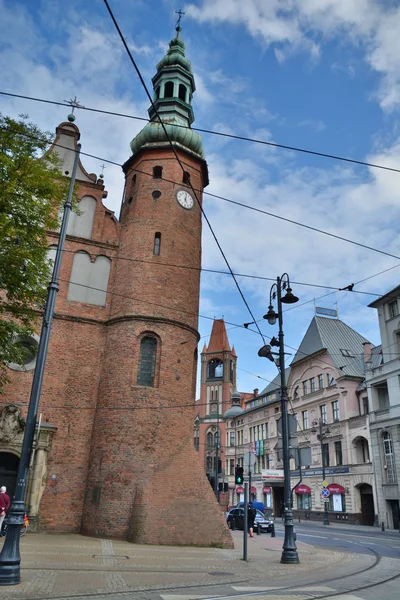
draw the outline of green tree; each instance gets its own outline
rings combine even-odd
[[[32,347],[25,345],[24,340],[33,333],[46,298],[47,288],[51,274],[51,266],[47,258],[47,231],[58,229],[60,209],[68,191],[69,181],[61,174],[59,158],[55,152],[48,153],[51,136],[28,121],[26,116],[22,115],[16,120],[0,114],[0,383],[0,393],[8,379],[7,363],[25,364],[27,357],[32,351]]]

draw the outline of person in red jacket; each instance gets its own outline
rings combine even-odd
[[[0,487],[0,534],[1,536],[2,527],[5,516],[10,506],[10,499],[6,492],[7,491],[5,486]]]

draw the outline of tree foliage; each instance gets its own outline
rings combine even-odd
[[[61,175],[59,158],[56,153],[49,153],[50,134],[39,129],[22,115],[18,121],[0,114],[0,385],[0,391],[7,379],[7,363],[25,364],[27,346],[20,342],[33,333],[38,317],[45,302],[51,269],[47,256],[47,231],[58,229],[60,208],[68,192],[69,180]]]

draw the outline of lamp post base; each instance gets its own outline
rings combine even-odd
[[[298,554],[297,550],[283,550],[281,558],[281,564],[298,564],[300,563]]]

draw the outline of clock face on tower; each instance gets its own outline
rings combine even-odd
[[[176,193],[176,197],[178,202],[183,208],[188,209],[192,209],[194,205],[194,201],[193,198],[190,193],[185,190],[180,190]]]

